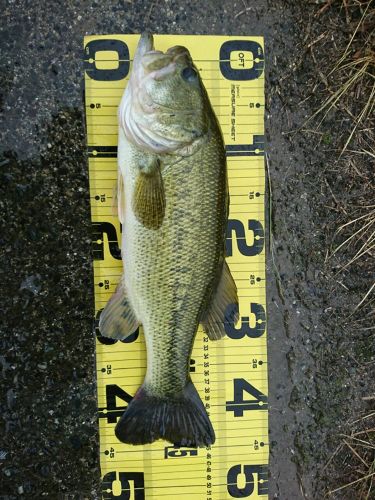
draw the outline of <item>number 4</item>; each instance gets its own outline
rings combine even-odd
[[[117,406],[116,398],[118,398],[127,404],[132,400],[132,396],[122,389],[122,388],[115,384],[110,384],[106,386],[106,408],[98,408],[99,412],[99,418],[107,418],[108,423],[116,423],[118,418],[120,418],[128,406]]]
[[[265,395],[244,379],[240,378],[241,379],[234,379],[234,397],[233,401],[226,401],[226,411],[233,411],[235,417],[242,417],[244,411],[249,410],[266,410],[268,407],[267,396]],[[251,395],[254,399],[249,400],[245,400],[243,396],[244,391]]]

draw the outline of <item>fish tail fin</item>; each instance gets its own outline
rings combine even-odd
[[[142,385],[117,424],[115,431],[117,438],[122,442],[135,445],[150,443],[158,439],[164,439],[178,446],[191,447],[202,447],[212,445],[215,440],[215,434],[209,418],[197,391],[190,379],[186,385],[182,396],[178,398],[159,398],[147,393],[146,389]]]

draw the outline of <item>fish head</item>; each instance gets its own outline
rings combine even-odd
[[[154,49],[153,36],[148,34],[142,34],[134,57],[132,72],[120,108],[119,119],[127,138],[140,147],[152,152],[165,153],[191,154],[194,149],[193,145],[202,142],[202,138],[207,134],[211,107],[203,84],[198,71],[192,60],[190,53],[185,47],[175,46],[168,49],[165,53]]]

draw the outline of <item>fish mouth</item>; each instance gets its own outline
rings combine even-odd
[[[153,50],[154,50],[154,39],[152,34],[146,32],[141,34],[140,40],[139,40],[135,55],[134,60],[135,61],[141,58],[144,54]]]
[[[159,50],[155,50],[153,34],[147,33],[142,33],[137,48],[134,58],[134,69],[136,70],[139,82],[146,77],[149,77],[159,81],[164,79],[168,75],[176,71],[178,63],[179,64],[193,65],[192,60],[187,48],[180,46],[175,46],[168,49],[165,53]]]

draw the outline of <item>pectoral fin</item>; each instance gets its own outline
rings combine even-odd
[[[101,313],[99,321],[99,331],[103,336],[115,339],[123,340],[133,333],[134,333],[139,325],[139,323],[132,308],[127,296],[122,277],[114,293]]]
[[[136,180],[133,194],[132,205],[133,210],[137,218],[146,228],[153,229],[158,229],[161,225],[164,219],[166,202],[165,199],[164,184],[158,160],[151,168],[141,169]]]
[[[204,330],[211,340],[217,340],[225,336],[225,323],[236,323],[238,319],[238,303],[237,288],[226,262],[224,261],[222,272],[216,291],[214,293],[209,306],[201,322]]]

